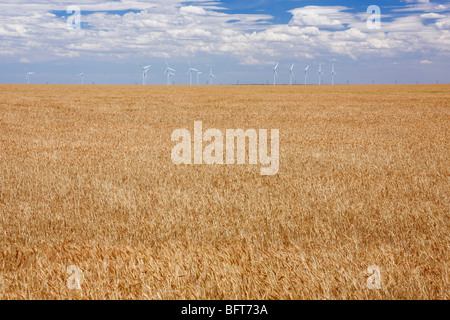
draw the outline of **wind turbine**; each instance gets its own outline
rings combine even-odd
[[[142,80],[143,80],[142,84],[145,85],[146,83],[146,79],[148,78],[147,73],[151,66],[152,65],[147,65],[149,66],[141,66],[142,76]]]
[[[79,75],[81,78],[81,83],[83,86],[84,82],[84,72],[80,73]]]
[[[199,85],[199,75],[203,73],[201,71],[197,71],[197,85]]]
[[[274,68],[273,66],[274,76],[274,85],[276,85],[276,78],[278,77],[277,70],[279,64],[278,62]]]
[[[167,75],[167,85],[169,85],[171,83],[170,78],[173,75],[175,75],[176,70],[172,68],[170,68],[168,64],[168,63],[166,58],[166,67],[167,67],[165,71],[165,72]]]
[[[191,86],[192,84],[192,72],[199,72],[199,70],[192,68],[192,67],[189,60],[188,59],[189,69],[187,73],[188,76],[189,74],[190,84]]]
[[[305,85],[307,85],[307,73],[309,69],[310,66],[309,65],[305,68],[304,73],[305,71]]]
[[[294,84],[293,83],[293,78],[295,81],[295,76],[293,72],[293,70],[295,63],[293,63],[290,69],[290,85]]]
[[[209,80],[210,78],[209,84],[212,85],[213,83],[213,78],[216,78],[214,74],[212,72],[212,68],[210,68]]]
[[[334,76],[336,76],[337,75],[335,71],[334,70],[334,65],[332,65],[332,70],[331,74],[332,78],[332,85],[334,85]]]
[[[30,84],[30,77],[31,75],[35,75],[35,73],[33,72],[29,72],[28,69],[24,68],[26,72],[26,79],[28,84]]]
[[[323,73],[322,69],[322,65],[323,64],[319,63],[319,67],[318,71],[319,77],[319,85],[321,85],[321,76]]]
[[[169,72],[167,76],[168,76],[168,84],[172,84],[171,77],[174,76],[175,76],[175,74],[171,72]]]

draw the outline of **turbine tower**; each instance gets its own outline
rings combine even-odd
[[[196,74],[197,78],[197,85],[199,85],[199,75],[203,73],[201,71],[197,71],[197,76]]]
[[[28,69],[24,68],[26,72],[26,76],[27,84],[30,84],[30,76],[36,74],[33,72],[29,72]]]
[[[213,78],[216,78],[214,74],[212,72],[212,68],[210,68],[209,80],[210,78],[209,84],[212,85],[213,83]]]
[[[274,76],[273,74],[274,80],[274,85],[276,85],[276,78],[278,77],[277,70],[279,64],[278,62],[274,68],[273,66]]]
[[[175,74],[171,72],[169,72],[167,76],[168,78],[167,82],[168,80],[168,85],[173,83],[172,80],[172,76],[175,76]]]
[[[174,76],[176,71],[175,69],[169,67],[167,60],[166,58],[166,68],[165,72],[167,75],[167,85],[170,85],[171,83],[171,76]]]
[[[83,86],[84,82],[84,72],[80,73],[79,75],[81,78],[81,83]]]
[[[293,80],[295,80],[295,76],[293,72],[293,70],[295,63],[293,63],[290,69],[290,85],[294,84],[293,83]]]
[[[331,74],[332,78],[332,85],[334,85],[334,76],[336,76],[337,75],[335,71],[334,70],[334,65],[332,65],[332,70]]]
[[[142,84],[145,85],[146,83],[146,79],[148,78],[147,73],[151,66],[152,65],[147,65],[149,66],[141,66],[142,76],[142,82],[143,80]]]
[[[319,77],[319,85],[321,85],[321,76],[323,73],[322,69],[322,65],[323,64],[319,63],[319,67],[318,71]]]
[[[307,73],[309,69],[310,66],[309,65],[305,68],[304,73],[305,71],[305,85],[307,85]]]
[[[192,72],[199,72],[199,70],[192,68],[192,67],[189,60],[188,61],[189,69],[187,73],[187,75],[189,75],[190,86],[191,84],[192,86]]]

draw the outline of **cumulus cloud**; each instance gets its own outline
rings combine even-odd
[[[183,14],[193,14],[202,15],[206,14],[206,11],[201,7],[195,6],[189,5],[191,6],[185,6],[180,8],[180,13]]]
[[[344,31],[339,32],[335,32],[333,35],[333,39],[339,40],[343,40],[356,41],[363,40],[368,36],[359,30],[360,29],[355,28],[351,28]]]
[[[445,15],[433,13],[427,13],[425,14],[421,14],[420,17],[426,19],[434,19],[441,18],[445,17]]]
[[[448,10],[448,3],[446,4],[432,2],[428,0],[407,0],[403,2],[409,3],[411,4],[401,7],[402,8],[393,9],[394,12],[411,12],[416,11],[431,12],[439,12],[443,11]]]
[[[426,1],[415,1],[405,6],[403,10],[424,10],[419,13],[403,14],[382,22],[381,30],[369,30],[366,25],[367,13],[355,11],[343,6],[306,6],[290,10],[292,17],[288,24],[274,24],[272,16],[265,14],[250,14],[228,13],[220,1],[190,1],[188,6],[181,0],[155,0],[150,3],[142,0],[116,1],[76,0],[81,10],[81,29],[75,30],[67,28],[67,5],[73,5],[73,0],[52,2],[37,0],[3,0],[0,4],[0,56],[29,56],[33,53],[33,59],[49,60],[59,57],[91,56],[117,58],[147,56],[161,57],[180,56],[185,57],[203,53],[220,56],[235,57],[241,64],[258,65],[282,56],[309,58],[326,55],[340,55],[356,59],[370,55],[385,56],[400,56],[406,52],[428,52],[448,54],[450,50],[449,18],[445,11],[447,4],[436,4]],[[428,19],[435,19],[431,24]]]
[[[343,23],[352,18],[349,14],[342,11],[349,9],[345,7],[336,6],[332,7],[322,6],[308,6],[306,7],[294,9],[289,11],[293,16],[289,24],[291,26],[310,26],[317,27],[340,28],[344,28]]]
[[[450,16],[448,15],[442,17],[436,21],[436,27],[439,29],[444,30],[450,30]]]

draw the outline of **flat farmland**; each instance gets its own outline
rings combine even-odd
[[[450,85],[340,86],[126,86],[0,85],[0,299],[450,299],[450,224]],[[194,121],[202,121],[204,129],[279,129],[279,169],[277,175],[260,175],[260,165],[243,164],[229,165],[176,165],[171,161],[172,132],[179,127],[194,131]],[[73,265],[82,270],[81,289],[69,290],[67,268]],[[370,265],[379,267],[380,289],[369,289]]]

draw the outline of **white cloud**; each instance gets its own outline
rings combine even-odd
[[[334,7],[316,6],[306,6],[308,7],[299,8],[288,11],[292,13],[293,17],[289,23],[290,26],[311,26],[315,27],[340,28],[344,28],[343,23],[348,20],[350,14],[342,12],[348,8],[336,6]]]
[[[427,13],[425,14],[421,14],[420,16],[421,18],[430,19],[442,18],[446,16],[444,15],[433,13]]]
[[[444,11],[448,9],[448,5],[434,3],[427,0],[422,1],[410,0],[411,1],[406,0],[405,2],[410,3],[412,3],[401,8],[393,9],[393,11],[400,12],[409,12],[416,11],[429,12],[439,12]]]
[[[242,60],[241,64],[248,65],[261,65],[266,64],[266,62],[255,59],[253,56],[247,56]]]
[[[370,48],[377,49],[389,49],[390,47],[388,41],[385,39],[379,39],[373,38],[368,40],[368,45],[369,43]]]
[[[435,25],[436,25],[437,28],[443,30],[450,30],[450,15],[446,15],[437,20]]]
[[[423,64],[432,64],[432,61],[426,60],[421,60],[420,63]]]
[[[33,60],[51,60],[57,57],[93,56],[115,58],[147,56],[164,57],[178,56],[185,57],[201,53],[222,56],[233,56],[243,64],[258,65],[282,56],[308,58],[324,55],[341,55],[354,59],[371,56],[401,56],[406,52],[434,53],[448,55],[450,51],[449,18],[438,5],[425,1],[415,2],[405,8],[424,9],[423,14],[407,13],[382,22],[380,30],[368,30],[365,19],[369,16],[366,12],[352,12],[349,8],[341,6],[308,6],[291,10],[292,18],[288,24],[273,24],[271,16],[266,14],[234,14],[223,12],[221,3],[217,1],[191,1],[187,7],[182,0],[157,0],[150,3],[142,0],[112,1],[76,0],[82,11],[81,19],[83,30],[69,30],[64,19],[51,10],[65,10],[73,1],[59,1],[55,3],[38,0],[3,0],[0,4],[0,34],[2,45],[0,56],[33,56]],[[138,10],[119,15],[110,10]],[[435,23],[424,25],[424,19],[436,19]],[[84,12],[93,11],[90,15]]]
[[[189,5],[191,6],[185,6],[180,8],[180,13],[183,14],[193,14],[202,15],[206,14],[206,11],[201,7],[195,6]]]
[[[349,40],[356,41],[363,40],[368,36],[359,30],[360,29],[355,28],[351,28],[344,31],[336,32],[333,35],[333,39],[340,40]]]

